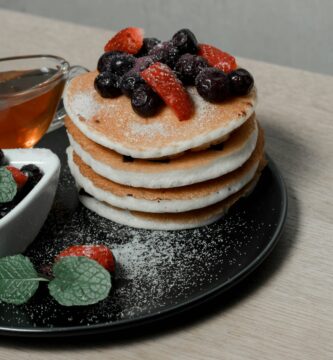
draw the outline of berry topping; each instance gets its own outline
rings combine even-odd
[[[138,53],[141,48],[143,44],[143,30],[139,28],[133,27],[128,27],[118,32],[115,36],[111,38],[105,46],[104,49],[105,52],[112,51],[122,51],[130,54],[134,54]]]
[[[5,161],[6,162],[4,154],[2,150],[0,148],[0,166],[5,165]]]
[[[110,71],[110,64],[111,60],[115,55],[124,54],[123,52],[117,51],[111,51],[109,52],[105,52],[99,59],[97,65],[97,69],[99,72]]]
[[[5,168],[10,171],[17,185],[18,189],[21,189],[26,183],[28,179],[28,177],[21,171],[17,168],[12,166],[8,166]]]
[[[115,270],[115,259],[111,250],[107,247],[103,245],[75,245],[70,247],[69,247],[64,250],[57,255],[56,261],[59,261],[61,258],[69,256],[84,256],[96,261],[107,270],[113,273]]]
[[[195,81],[196,87],[198,92],[204,99],[212,102],[216,102],[221,101],[228,97],[230,93],[230,82],[228,77],[225,73],[218,69],[214,68],[206,68],[201,71],[197,77]]]
[[[102,72],[95,78],[94,85],[95,88],[102,97],[106,98],[110,98],[115,97],[121,94],[120,85],[121,78],[117,75],[112,73],[106,72]]]
[[[180,54],[178,49],[175,47],[171,41],[167,41],[156,45],[149,53],[150,57],[151,55],[155,61],[167,64],[169,67],[173,68],[175,65],[178,59]]]
[[[153,57],[151,56],[145,56],[143,57],[137,58],[135,64],[133,68],[135,71],[140,72],[144,70],[154,63],[155,61]]]
[[[135,89],[140,85],[145,83],[145,82],[141,77],[138,72],[134,71],[136,70],[131,70],[122,77],[120,85],[122,93],[130,97],[131,97],[134,90]]]
[[[110,52],[103,54],[98,63],[98,70],[101,72],[111,72],[117,75],[121,76],[130,70],[134,66],[136,58],[132,55],[126,53],[116,52]]]
[[[27,164],[29,165],[25,165],[21,168],[21,172],[23,172],[28,178],[28,180],[26,186],[28,188],[30,188],[29,191],[39,182],[43,175],[43,174],[39,168],[39,167],[33,164]]]
[[[179,50],[180,54],[190,53],[191,54],[196,54],[198,50],[198,43],[196,38],[194,34],[188,29],[182,29],[173,35],[172,40],[173,45]]]
[[[205,44],[199,44],[199,50],[198,55],[199,55],[206,59],[208,63],[212,66],[221,70],[226,73],[228,73],[236,69],[237,67],[236,61],[234,57],[228,53],[224,52],[217,48],[213,46]]]
[[[231,91],[233,95],[245,95],[249,93],[253,87],[254,85],[254,80],[252,76],[247,70],[240,68],[235,70],[229,74],[230,84]]]
[[[158,44],[162,42],[156,38],[144,38],[143,40],[143,44],[140,50],[136,55],[141,57],[147,55],[152,48]]]
[[[198,44],[196,37],[189,29],[182,29],[175,33],[170,41],[161,42],[158,38],[143,38],[143,30],[135,27],[128,27],[118,32],[105,46],[105,52],[99,59],[97,68],[100,73],[95,79],[94,87],[104,99],[115,97],[122,93],[131,98],[132,109],[141,116],[152,116],[156,114],[163,100],[166,104],[172,108],[180,120],[188,120],[194,112],[194,105],[184,86],[195,85],[199,94],[207,101],[216,102],[222,101],[231,96],[246,95],[254,87],[254,80],[250,73],[243,69],[237,69],[237,63],[233,56],[211,45],[205,44]]]
[[[133,91],[131,101],[132,107],[135,112],[140,115],[146,117],[155,115],[159,109],[162,102],[159,96],[153,91],[151,87],[146,84],[142,84]]]
[[[190,54],[184,54],[178,60],[175,67],[175,71],[180,80],[185,84],[189,85],[193,85],[196,77],[204,68],[208,67],[208,63],[202,57]]]
[[[175,74],[167,65],[157,62],[141,73],[142,78],[157,92],[167,105],[172,108],[180,120],[187,120],[192,116],[194,109],[193,103],[189,95],[179,79],[177,78]]]

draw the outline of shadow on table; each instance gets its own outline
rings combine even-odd
[[[65,351],[75,351],[97,347],[112,347],[112,345],[120,345],[147,339],[157,338],[172,332],[180,332],[188,327],[197,325],[205,322],[225,311],[240,304],[255,293],[255,291],[278,275],[279,270],[291,255],[294,242],[297,237],[299,220],[298,202],[292,187],[287,181],[289,203],[287,221],[280,240],[275,249],[265,262],[260,266],[243,281],[233,288],[209,301],[209,307],[207,302],[200,305],[195,308],[195,315],[193,315],[193,310],[189,310],[175,316],[149,324],[113,333],[91,335],[83,342],[83,337],[57,338],[52,339],[28,338],[11,338],[1,337],[0,342],[0,346],[11,347],[16,349],[23,348],[32,350]]]

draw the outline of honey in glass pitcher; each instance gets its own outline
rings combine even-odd
[[[0,59],[0,148],[28,148],[34,146],[46,132],[54,116],[64,88],[69,69],[69,65],[65,60],[54,56],[37,55],[33,56]]]

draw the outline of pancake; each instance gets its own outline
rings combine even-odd
[[[233,132],[224,143],[210,149],[199,152],[187,152],[182,156],[162,162],[139,159],[128,159],[119,154],[114,151],[97,144],[85,136],[74,124],[68,116],[65,120],[65,123],[71,145],[78,156],[98,174],[117,183],[134,187],[155,188],[167,188],[183,186],[205,181],[211,179],[224,175],[236,169],[246,162],[254,150],[256,145],[258,134],[258,127],[254,114],[246,122]]]
[[[84,135],[93,141],[117,152],[135,158],[158,158],[178,154],[184,151],[217,141],[243,124],[254,112],[256,101],[256,92],[255,88],[246,96],[231,98],[221,103],[213,104],[206,101],[199,95],[194,87],[187,88],[195,106],[195,112],[192,118],[186,121],[180,121],[169,106],[164,106],[158,114],[150,118],[144,118],[136,114],[132,109],[130,99],[125,96],[109,99],[102,98],[94,88],[94,82],[97,72],[91,72],[74,77],[67,86],[64,95],[64,103],[67,113],[71,119]]]
[[[250,158],[239,168],[232,172],[218,178],[187,186],[165,189],[157,189],[137,188],[119,184],[105,178],[97,174],[87,165],[82,160],[70,147],[68,150],[68,161],[71,172],[77,183],[81,187],[88,193],[100,201],[104,201],[114,206],[125,209],[156,213],[173,212],[183,212],[200,208],[219,202],[238,191],[248,183],[254,176],[263,157],[264,138],[262,130],[260,130],[256,147]]]
[[[208,225],[220,219],[228,210],[231,206],[241,198],[250,194],[256,185],[260,176],[261,166],[255,176],[248,184],[239,191],[226,199],[211,206],[200,209],[177,214],[171,213],[160,214],[152,213],[147,213],[125,210],[114,207],[104,202],[101,202],[92,197],[86,196],[78,196],[84,206],[101,216],[121,224],[137,228],[141,228],[155,230],[174,230],[189,229]]]

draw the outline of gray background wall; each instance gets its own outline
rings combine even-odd
[[[327,0],[223,0],[41,0],[0,0],[0,7],[88,25],[116,30],[129,25],[144,27],[147,35],[167,39],[177,30],[183,27],[189,27],[194,31],[200,41],[215,44],[225,50],[234,54],[246,57],[333,75],[333,0]]]

